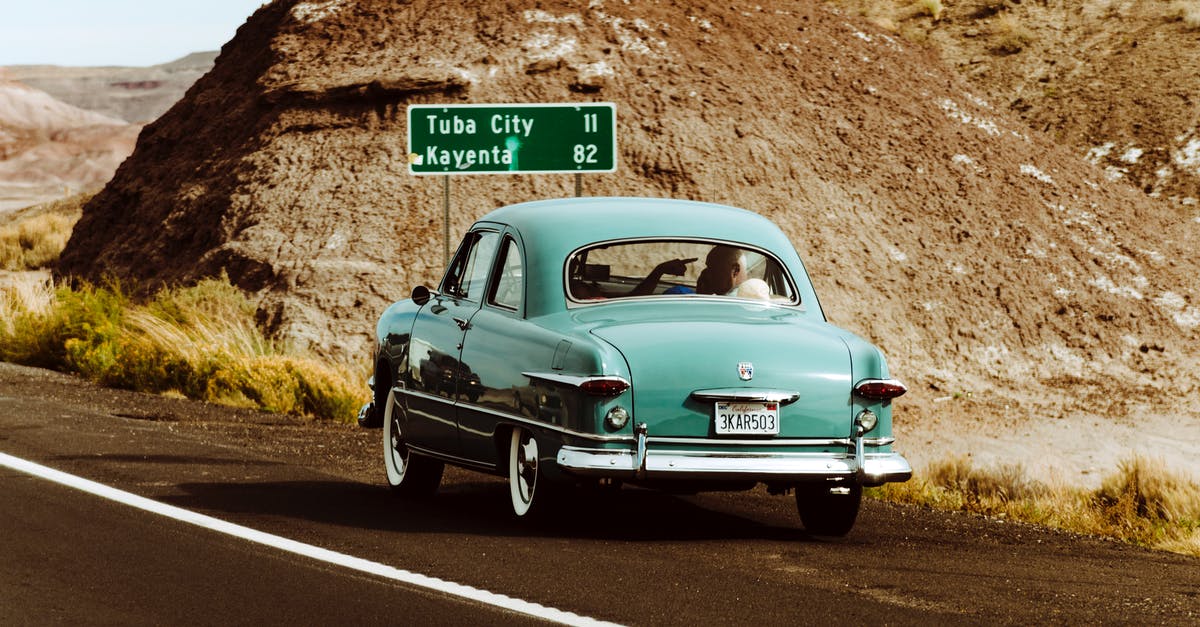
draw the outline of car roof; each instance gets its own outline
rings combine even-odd
[[[525,237],[540,241],[557,240],[571,250],[596,242],[634,237],[681,236],[744,242],[780,253],[776,248],[782,245],[791,246],[785,235],[769,220],[753,212],[725,205],[680,199],[613,197],[579,197],[526,202],[499,208],[480,218],[479,222],[495,222],[511,226]]]
[[[565,308],[563,280],[566,259],[573,251],[593,243],[634,238],[690,238],[734,242],[770,251],[780,259],[797,280],[802,299],[811,304],[816,301],[803,265],[789,239],[773,222],[754,212],[720,204],[676,199],[617,197],[580,197],[527,202],[499,208],[481,217],[475,226],[509,226],[524,243],[526,270],[532,280],[527,283],[527,315],[541,315]]]

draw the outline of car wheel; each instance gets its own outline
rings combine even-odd
[[[383,419],[383,439],[385,470],[389,487],[402,496],[429,496],[437,490],[444,470],[444,463],[411,453],[406,445],[403,434],[404,410],[397,404],[394,392],[389,392]]]
[[[537,441],[531,432],[518,427],[513,429],[509,453],[509,480],[511,500],[513,511],[519,518],[543,509],[545,486],[540,480],[538,448]]]
[[[833,487],[823,484],[801,484],[796,486],[795,494],[797,509],[805,529],[812,535],[844,536],[853,528],[861,502],[862,490],[861,485],[839,486]]]

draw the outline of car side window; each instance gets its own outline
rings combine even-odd
[[[493,260],[499,237],[498,233],[491,231],[482,231],[468,235],[468,240],[455,258],[443,284],[443,291],[458,298],[477,299],[481,297],[485,286],[489,269]]]
[[[501,255],[502,262],[498,270],[494,289],[489,302],[495,305],[517,311],[520,307],[523,295],[523,277],[522,262],[519,248],[513,238],[505,238]]]

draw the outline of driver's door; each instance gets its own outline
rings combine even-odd
[[[478,379],[460,359],[464,336],[471,319],[480,308],[500,235],[496,230],[480,229],[468,233],[442,281],[439,291],[420,311],[414,323],[408,358],[408,403],[409,417],[406,439],[409,446],[455,457],[462,457],[455,405],[465,386]]]

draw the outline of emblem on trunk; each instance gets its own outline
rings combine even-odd
[[[738,362],[738,375],[741,380],[748,381],[752,379],[754,372],[754,367],[752,362]]]

